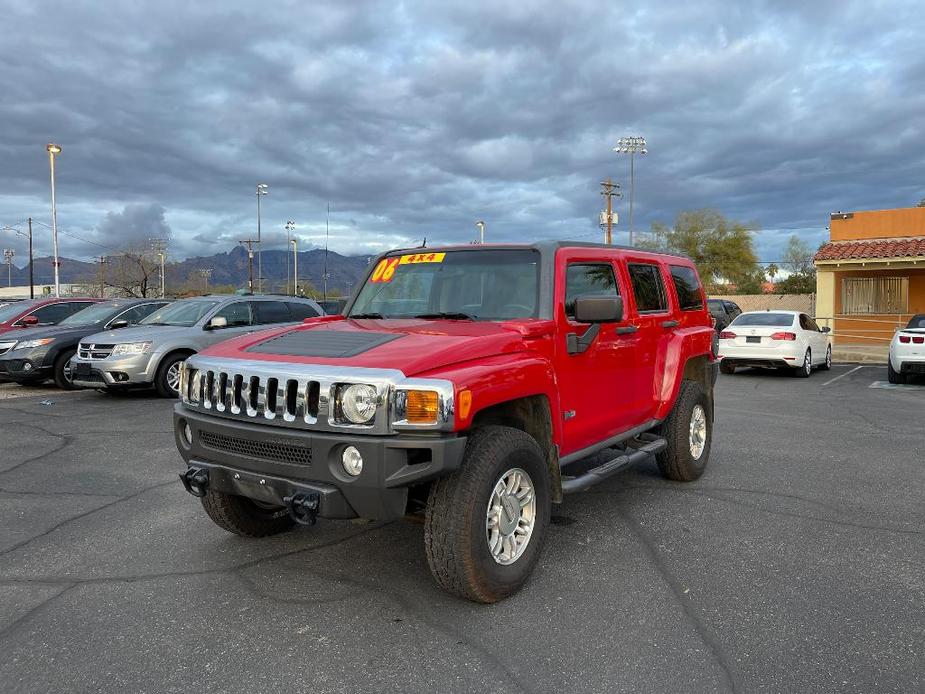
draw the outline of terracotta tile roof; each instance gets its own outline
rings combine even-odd
[[[815,261],[861,259],[874,258],[896,258],[925,256],[925,237],[905,237],[907,238],[876,239],[853,241],[842,241],[830,242],[821,247],[814,257]]]

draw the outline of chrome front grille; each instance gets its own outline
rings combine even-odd
[[[80,343],[78,348],[79,358],[89,360],[102,360],[110,357],[115,346],[114,344]]]

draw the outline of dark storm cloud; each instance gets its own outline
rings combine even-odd
[[[474,220],[486,219],[491,240],[520,240],[557,236],[597,239],[598,181],[611,175],[628,189],[628,161],[610,151],[620,135],[645,134],[651,153],[637,161],[635,227],[671,220],[680,209],[709,206],[769,229],[756,235],[761,257],[775,260],[792,232],[818,243],[831,210],[910,205],[925,194],[921,171],[925,158],[925,64],[919,46],[925,20],[916,3],[691,3],[606,6],[591,2],[503,3],[484,1],[452,3],[347,3],[94,5],[78,3],[7,4],[0,81],[0,221],[48,216],[46,140],[59,140],[59,225],[80,237],[106,246],[118,244],[120,232],[145,239],[161,208],[159,234],[172,229],[174,255],[212,253],[256,233],[255,183],[268,182],[271,194],[262,200],[265,242],[282,247],[286,219],[295,219],[302,244],[324,244],[325,203],[332,202],[331,246],[356,253],[417,240],[466,241],[475,236]],[[100,247],[65,236],[63,251],[90,256]],[[618,204],[623,232],[628,221],[626,199]]]

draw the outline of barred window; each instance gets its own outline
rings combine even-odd
[[[843,278],[842,283],[842,313],[847,315],[868,314],[899,314],[908,313],[909,285],[909,277],[874,277],[870,278]]]

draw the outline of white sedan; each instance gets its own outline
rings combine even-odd
[[[905,328],[899,330],[895,333],[890,346],[888,364],[888,378],[890,383],[901,384],[906,382],[906,377],[911,374],[925,375],[925,314],[914,315]]]
[[[743,313],[736,317],[719,335],[720,370],[726,374],[732,374],[737,367],[764,367],[793,369],[794,376],[809,377],[814,366],[827,371],[831,366],[831,347],[828,334],[831,328],[820,328],[809,315],[795,311],[753,311]]]

